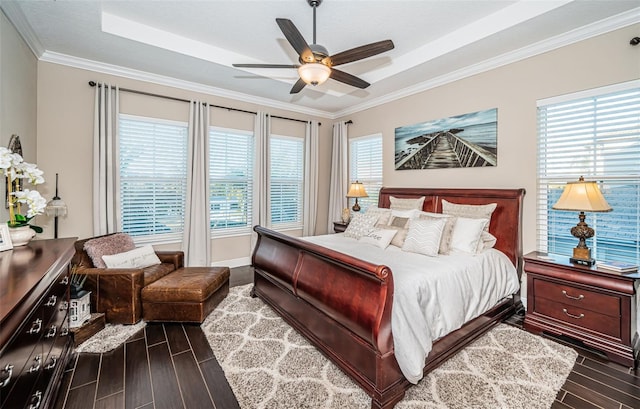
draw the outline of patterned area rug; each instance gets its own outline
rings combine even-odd
[[[232,288],[228,296],[204,322],[202,328],[240,404],[243,409],[266,408],[370,408],[370,397],[260,300],[249,297],[250,285]],[[408,390],[404,399],[395,407],[404,409],[415,408],[549,408],[574,365],[577,353],[572,349],[512,327],[501,324],[459,353]]]
[[[85,353],[104,353],[115,349],[140,330],[146,327],[146,322],[141,321],[136,324],[130,325],[117,325],[107,324],[104,329],[103,329],[81,344],[76,348],[76,352]]]

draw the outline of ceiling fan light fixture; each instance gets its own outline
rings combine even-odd
[[[331,73],[330,67],[320,63],[308,63],[302,65],[298,68],[298,72],[301,79],[307,84],[315,86],[324,83],[329,77]]]

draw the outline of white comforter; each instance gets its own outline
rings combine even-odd
[[[422,378],[424,362],[435,340],[459,328],[466,322],[482,314],[503,298],[516,292],[519,287],[516,269],[506,255],[496,249],[489,249],[477,255],[442,255],[431,257],[403,251],[396,246],[388,246],[386,250],[345,237],[341,233],[323,236],[305,237],[310,242],[377,264],[382,264],[392,268],[394,284],[394,294],[392,310],[392,329],[396,359],[405,377],[412,383],[416,383]]]

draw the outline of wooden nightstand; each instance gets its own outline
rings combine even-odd
[[[336,233],[340,233],[345,231],[349,223],[345,223],[341,221],[335,221],[333,222],[334,226],[334,232]]]
[[[586,345],[601,351],[612,361],[633,367],[640,347],[640,341],[636,333],[636,281],[640,280],[640,272],[622,274],[599,269],[595,266],[589,267],[570,263],[568,257],[532,252],[524,257],[524,269],[527,275],[527,311],[525,316],[524,325],[527,330],[536,333],[546,332],[555,335],[564,335],[581,341]]]

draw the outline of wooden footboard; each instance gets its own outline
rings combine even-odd
[[[389,267],[377,265],[292,237],[256,225],[258,237],[252,260],[255,273],[252,294],[261,298],[365,390],[372,398],[372,408],[391,408],[403,398],[406,389],[411,385],[403,376],[395,358],[391,325],[391,312],[393,301],[393,276]],[[489,229],[498,239],[498,248],[510,257],[520,272],[522,251],[520,241],[521,202],[525,190],[431,189],[381,189],[380,206],[388,207],[389,195],[400,197],[412,197],[429,196],[422,210],[439,212],[440,197],[455,203],[469,203],[473,204],[498,203]],[[514,311],[519,298],[515,297],[502,302],[483,315],[469,322],[459,329],[435,342],[425,364],[425,374],[430,371],[490,329]]]

